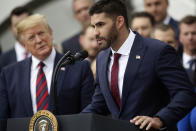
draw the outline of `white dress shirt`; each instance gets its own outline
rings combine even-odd
[[[37,75],[39,70],[39,66],[38,65],[40,62],[40,60],[33,56],[32,56],[31,73],[31,78],[30,76],[31,82],[30,80],[31,84],[30,86],[31,92],[31,96],[33,109],[34,115],[37,111],[36,96],[36,85]],[[43,68],[44,73],[45,73],[47,84],[48,89],[48,93],[50,94],[51,84],[52,77],[54,64],[55,60],[56,52],[54,48],[53,48],[51,53],[49,57],[43,61],[42,62],[46,65]]]
[[[121,55],[121,57],[119,59],[119,64],[118,79],[118,84],[120,96],[121,99],[122,97],[123,83],[125,71],[129,57],[130,51],[132,47],[134,39],[135,39],[135,34],[130,30],[129,36],[128,37],[121,47],[120,47],[118,51],[116,53],[111,47],[112,55],[110,57],[110,61],[108,67],[108,76],[109,84],[110,86],[111,78],[111,71],[114,60],[114,53],[122,54]]]
[[[190,67],[190,61],[194,59],[196,59],[196,56],[191,56],[185,53],[183,53],[183,66],[185,69],[189,69]],[[195,66],[193,64],[192,69],[193,71],[195,67]]]
[[[17,62],[25,59],[25,53],[26,51],[24,47],[18,42],[16,42],[14,47],[15,49]],[[30,54],[27,55],[30,56]]]
[[[170,21],[171,18],[168,14],[167,17],[164,19],[163,24],[164,24],[168,25]]]

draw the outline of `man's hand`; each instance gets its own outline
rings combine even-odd
[[[147,131],[148,130],[151,128],[158,129],[159,129],[163,126],[163,122],[157,117],[142,116],[138,116],[134,117],[131,121],[130,119],[130,122],[141,127],[138,128],[143,129],[145,126]]]

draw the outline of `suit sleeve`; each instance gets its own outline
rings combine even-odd
[[[2,71],[0,75],[0,131],[4,131],[6,127],[6,121],[8,117],[8,110],[9,112],[8,105],[8,97],[6,87],[6,81],[4,76],[4,72]]]
[[[94,95],[93,95],[91,104],[90,104],[81,112],[84,113],[93,113],[102,115],[106,115],[109,114],[109,113],[105,100],[100,88],[99,82],[99,78],[98,71],[99,73],[97,66],[98,68],[98,61],[96,61],[96,79],[94,84],[95,88],[95,90]]]
[[[196,104],[196,96],[194,92],[193,86],[189,80],[187,75],[176,52],[173,48],[169,46],[165,46],[165,47],[161,52],[157,59],[156,66],[156,70],[157,74],[161,81],[167,89],[169,93],[170,97],[170,103],[164,108],[157,113],[156,116],[158,116],[164,121],[165,125],[169,127],[177,123],[177,121],[183,118]]]

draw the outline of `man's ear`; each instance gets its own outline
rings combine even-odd
[[[19,41],[22,46],[27,50],[28,50],[27,47],[28,46],[24,43],[26,42],[24,42],[20,40],[21,41]]]
[[[122,16],[117,16],[116,21],[116,25],[117,29],[123,28],[122,27],[125,23],[124,17]]]
[[[17,36],[17,39],[22,46],[27,50],[27,49],[26,45],[24,41],[24,37],[21,35],[22,36]]]

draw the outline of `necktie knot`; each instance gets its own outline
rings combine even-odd
[[[42,68],[46,65],[42,62],[41,62],[37,65],[41,68]]]
[[[189,61],[190,67],[188,67],[192,70],[193,69],[193,65],[196,63],[196,59],[192,59]]]
[[[24,58],[27,58],[28,56],[28,52],[26,50],[24,53]]]
[[[116,53],[114,53],[114,61],[118,61],[121,55],[122,54]]]

